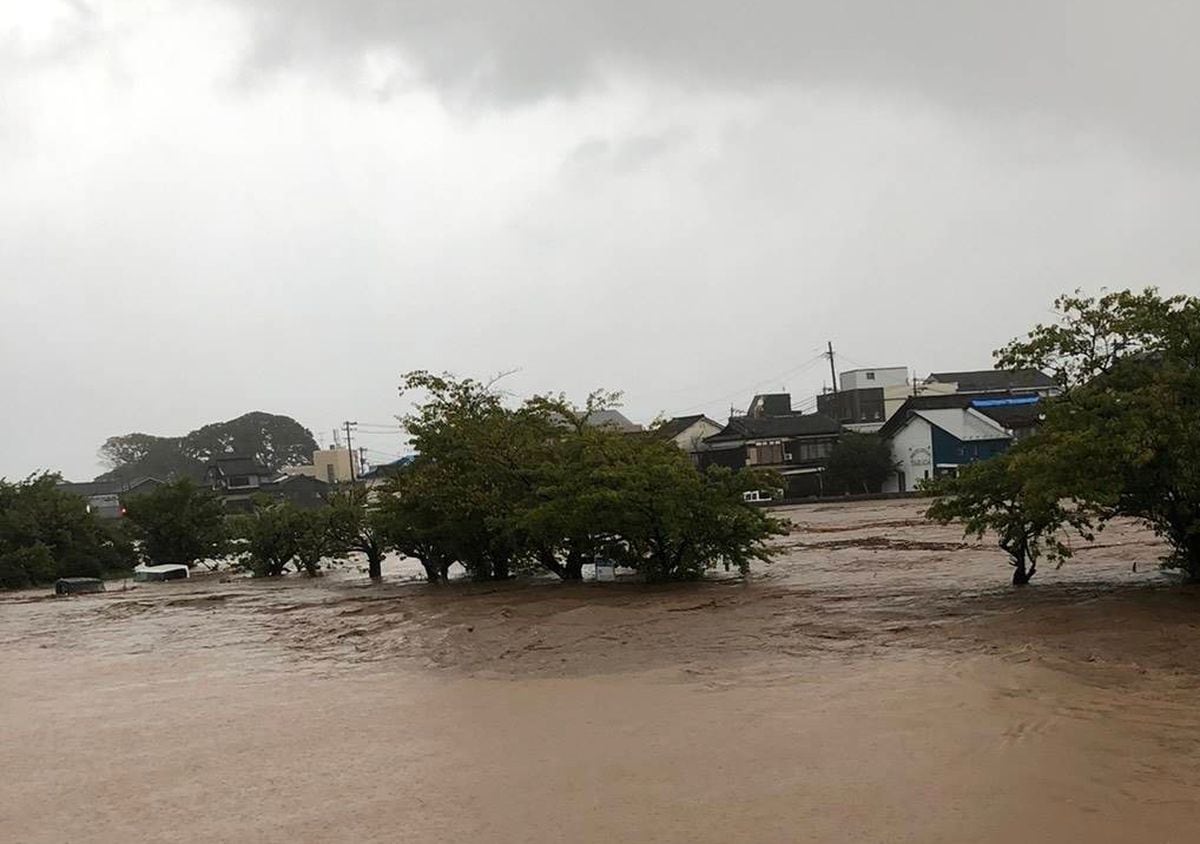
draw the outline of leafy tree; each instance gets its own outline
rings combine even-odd
[[[323,562],[328,558],[340,556],[341,549],[334,527],[333,514],[330,509],[302,509],[289,501],[275,499],[258,495],[252,512],[232,517],[230,526],[232,535],[239,540],[242,548],[238,565],[261,577],[276,577],[285,574],[289,565],[299,572],[318,577]]]
[[[877,434],[860,433],[848,431],[844,433],[830,455],[825,476],[825,492],[838,493],[865,493],[878,492],[896,467],[889,443]]]
[[[372,506],[368,489],[357,486],[333,492],[330,499],[330,526],[336,545],[342,552],[351,551],[363,553],[367,557],[369,578],[377,580],[382,577],[382,561],[389,548],[387,519],[378,508]]]
[[[259,577],[274,577],[283,575],[300,552],[301,513],[295,506],[287,502],[270,500],[264,497],[258,501],[252,512],[236,516],[231,519],[231,533],[244,543],[239,564]]]
[[[165,480],[184,478],[200,479],[203,475],[204,463],[184,453],[181,438],[158,437],[136,433],[124,436],[110,437],[100,449],[100,458],[111,470],[99,476],[97,480],[130,482],[138,478],[149,477]]]
[[[671,443],[651,438],[627,437],[609,440],[608,446],[617,452],[602,474],[605,520],[614,537],[606,546],[615,562],[639,570],[648,581],[699,579],[709,568],[721,566],[747,573],[753,559],[768,561],[774,550],[766,544],[770,536],[786,532],[782,522],[743,502],[742,494],[750,489],[780,485],[779,479],[755,472],[735,472],[718,466],[701,473],[686,454]]]
[[[464,534],[460,533],[453,478],[437,464],[427,458],[419,458],[389,479],[381,491],[375,508],[375,519],[385,544],[406,556],[418,560],[426,572],[427,581],[434,584],[447,582],[451,566],[458,560]],[[468,532],[467,539],[474,536]]]
[[[995,534],[1000,548],[1008,554],[1013,568],[1012,585],[1025,586],[1036,574],[1038,561],[1044,558],[1062,560],[1071,556],[1071,548],[1064,540],[1063,528],[1072,527],[1088,540],[1092,540],[1090,510],[1086,504],[1068,504],[1053,492],[1029,482],[1022,463],[1027,451],[1019,444],[1014,450],[961,468],[956,476],[946,476],[923,483],[923,491],[939,497],[925,512],[928,518],[944,524],[957,521],[963,523],[965,535],[980,538],[990,532]]]
[[[438,476],[450,485],[453,495],[438,495],[445,507],[441,515],[453,534],[453,555],[475,579],[507,579],[527,551],[515,516],[533,482],[533,470],[554,429],[545,414],[517,412],[505,408],[498,393],[486,384],[418,371],[405,375],[401,391],[423,390],[427,397],[404,422],[423,466],[436,465]]]
[[[338,557],[342,554],[342,547],[337,540],[332,519],[332,513],[327,509],[303,509],[295,508],[294,522],[296,534],[296,548],[295,557],[298,570],[314,577],[320,575],[322,562],[327,558]],[[290,503],[285,506],[294,507]]]
[[[225,514],[220,500],[208,490],[197,486],[190,478],[182,478],[159,487],[151,492],[131,497],[126,503],[126,514],[136,534],[142,541],[142,552],[155,564],[178,563],[190,566],[201,560],[208,560],[222,556],[225,550],[226,535]]]
[[[309,462],[317,445],[312,433],[290,417],[255,411],[228,421],[206,425],[181,437],[161,437],[140,433],[111,437],[100,447],[100,458],[110,469],[97,480],[132,480],[138,477],[154,477],[165,480],[183,477],[200,478],[208,461],[221,454],[230,453],[253,457],[270,471],[278,471],[282,466]]]
[[[182,438],[181,449],[187,456],[204,463],[221,454],[231,453],[254,458],[269,471],[276,472],[284,466],[310,462],[317,445],[312,433],[293,419],[287,416],[255,411],[225,422],[210,424],[194,431]]]
[[[1043,428],[1032,439],[1028,474],[1060,497],[1088,503],[1104,519],[1122,515],[1146,521],[1168,542],[1172,550],[1164,565],[1181,569],[1192,579],[1200,579],[1200,298],[1184,296],[1163,297],[1152,287],[1141,292],[1122,291],[1091,297],[1078,294],[1060,297],[1055,303],[1060,319],[1053,325],[1037,325],[1027,338],[1013,342],[996,354],[1001,367],[1038,367],[1053,373],[1065,391],[1061,397],[1049,403]]]
[[[45,583],[65,576],[100,576],[132,567],[134,560],[131,544],[118,528],[107,526],[90,513],[84,498],[59,488],[60,475],[46,473],[13,483],[0,478],[0,585],[12,588]]]

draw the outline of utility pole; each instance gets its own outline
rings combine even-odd
[[[355,476],[354,461],[354,455],[351,437],[351,430],[353,426],[357,426],[358,422],[344,421],[344,425],[346,437],[346,446],[349,460],[350,478],[352,483],[356,480]]]
[[[838,394],[838,384],[834,358],[834,352],[831,341],[827,341],[827,351],[826,356],[828,356],[834,394]]]

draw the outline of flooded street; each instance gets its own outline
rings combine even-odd
[[[797,524],[778,560],[749,580],[659,587],[631,584],[458,584],[440,589],[403,581],[395,562],[384,585],[371,587],[357,571],[274,583],[209,577],[59,601],[24,592],[0,598],[0,830],[13,842],[250,841],[726,842],[731,841],[1191,841],[1200,822],[1200,658],[1195,650],[1200,594],[1156,570],[1161,549],[1151,533],[1130,524],[1112,525],[1059,570],[1045,570],[1023,591],[1007,587],[1009,569],[993,546],[962,542],[958,530],[924,524],[916,501],[798,507],[782,512]]]

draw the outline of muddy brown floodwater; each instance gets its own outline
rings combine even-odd
[[[0,598],[0,837],[5,842],[798,842],[1168,842],[1200,838],[1200,651],[1196,647],[1200,594],[1156,570],[1161,548],[1150,533],[1132,524],[1113,525],[1061,569],[1041,572],[1029,589],[1012,590],[999,552],[919,519],[920,503],[898,501],[800,507],[784,511],[797,525],[778,560],[745,583],[728,580],[662,588],[627,583],[460,585],[439,589],[401,581],[410,568],[392,562],[388,583],[373,587],[355,570],[312,581],[191,580],[55,601],[27,592]]]

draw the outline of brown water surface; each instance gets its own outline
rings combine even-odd
[[[793,508],[786,513],[798,524],[779,560],[745,583],[729,580],[682,586],[528,583],[431,588],[401,581],[411,566],[393,560],[387,584],[370,587],[355,570],[312,581],[258,582],[209,578],[56,601],[25,592],[0,598],[0,840],[19,842],[246,841],[277,842],[405,841],[762,842],[811,841],[1195,841],[1200,829],[1200,662],[1195,646],[1200,600],[1153,566],[1162,549],[1144,528],[1115,524],[1062,569],[1043,571],[1028,589],[1012,590],[1001,554],[919,519],[919,503],[901,501]]]

